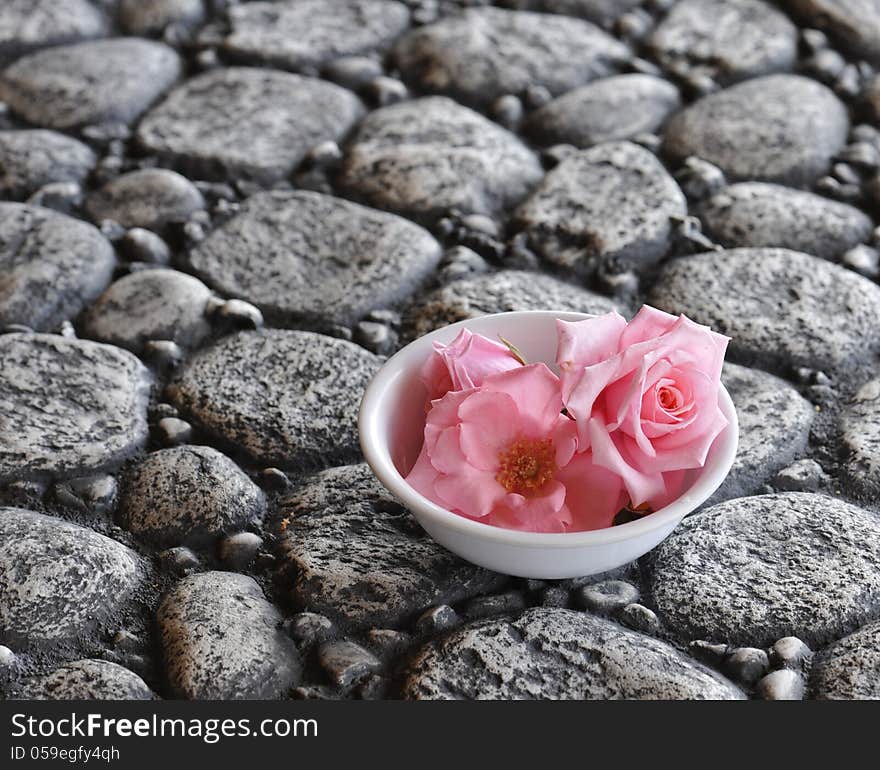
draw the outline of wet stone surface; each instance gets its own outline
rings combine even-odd
[[[68,0],[62,5],[55,0],[6,0],[0,8],[0,64],[4,64],[33,49],[97,37],[106,34],[109,25],[103,14],[87,0]]]
[[[56,132],[34,129],[35,130],[0,131],[0,196],[14,200],[25,199],[44,185],[59,182],[82,182],[96,164],[95,153],[86,145],[72,138]]]

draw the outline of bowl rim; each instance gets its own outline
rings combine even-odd
[[[424,350],[438,337],[447,336],[450,332],[489,318],[530,316],[568,320],[584,320],[594,315],[568,311],[530,310],[488,314],[464,320],[438,328],[412,341],[387,360],[374,375],[363,396],[358,415],[358,425],[361,449],[367,462],[380,482],[419,519],[423,517],[432,523],[462,534],[511,546],[531,547],[578,548],[615,543],[640,537],[678,522],[715,492],[727,476],[735,458],[739,435],[738,417],[732,399],[723,384],[719,384],[719,405],[729,424],[713,441],[712,447],[717,453],[710,472],[701,474],[684,494],[659,510],[637,520],[601,529],[560,533],[536,533],[499,527],[464,517],[440,506],[417,492],[397,470],[389,452],[378,436],[378,427],[375,423],[378,404],[388,383],[402,373],[424,362]]]

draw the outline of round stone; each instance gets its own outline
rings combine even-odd
[[[380,364],[377,357],[350,342],[302,331],[269,330],[264,332],[243,332],[227,337],[195,356],[167,389],[169,397],[183,411],[220,439],[243,449],[265,464],[301,470],[304,465],[318,465],[355,458],[358,454],[357,411],[364,389]]]
[[[352,93],[328,82],[272,70],[252,68],[227,68],[210,71],[186,81],[141,120],[136,137],[144,148],[198,178],[226,178],[244,179],[263,184],[271,184],[289,175],[312,147],[324,141],[341,139],[361,116],[364,107]]]
[[[505,0],[504,5],[516,9],[540,11],[587,19],[606,28],[610,28],[615,21],[626,12],[641,4],[644,0]]]
[[[17,508],[0,508],[0,641],[17,649],[33,645],[55,644],[82,640],[107,627],[134,595],[144,575],[145,566],[137,554],[125,546],[91,530],[50,516]]]
[[[397,626],[414,618],[431,605],[455,602],[495,588],[501,581],[500,576],[462,561],[430,539],[406,510],[378,482],[367,465],[337,467],[308,478],[279,503],[279,514],[286,522],[281,539],[282,558],[293,577],[292,598],[298,607],[318,612],[339,622],[360,628],[370,626]]]
[[[19,324],[38,330],[52,330],[63,321],[75,316],[89,303],[96,299],[109,283],[115,264],[115,255],[112,246],[97,229],[76,219],[44,208],[15,203],[0,202],[0,325]]]
[[[876,64],[880,64],[880,6],[873,0],[787,0],[787,5],[812,25],[829,31],[845,46],[844,50],[866,57]]]
[[[841,418],[842,439],[847,452],[842,470],[845,479],[854,491],[867,499],[876,500],[880,492],[880,379],[873,379],[865,384],[847,404]]]
[[[120,0],[118,12],[121,24],[129,33],[137,35],[151,35],[160,33],[172,23],[188,30],[198,25],[205,19],[204,0]]]
[[[591,276],[602,266],[612,265],[619,269],[653,264],[665,255],[670,246],[671,218],[687,216],[685,196],[654,154],[628,141],[601,145],[571,155],[549,172],[534,192],[514,213],[515,225],[526,233],[529,246],[546,260],[578,276]]]
[[[616,308],[615,303],[608,298],[544,274],[521,271],[501,271],[455,281],[413,302],[404,312],[404,328],[409,339],[414,339],[443,326],[487,314],[514,311],[555,309],[565,311],[602,314]]]
[[[577,590],[576,594],[579,602],[584,608],[599,614],[612,614],[639,600],[639,593],[637,588],[630,583],[619,580],[606,580],[584,586]]]
[[[324,642],[318,652],[318,659],[321,666],[336,686],[345,688],[350,686],[381,667],[381,663],[376,656],[356,643],[345,640]]]
[[[172,171],[164,169],[151,168],[131,172],[118,177],[87,197],[86,210],[95,222],[109,218],[126,228],[140,227],[153,230],[160,230],[169,223],[184,223],[196,212],[205,209],[205,202],[199,190],[186,178]]]
[[[785,669],[773,671],[758,682],[756,690],[758,696],[766,700],[781,701],[802,700],[804,693],[804,681],[800,673],[792,670]]]
[[[602,79],[569,92],[531,113],[525,125],[525,132],[541,145],[569,144],[582,148],[603,142],[629,139],[643,133],[654,133],[680,105],[679,91],[672,83],[657,77],[641,74],[626,74]]]
[[[403,696],[410,699],[631,699],[707,699],[718,700],[743,699],[743,693],[726,679],[666,644],[593,615],[555,608],[530,609],[518,619],[502,618],[478,621],[418,650],[405,673]]]
[[[81,476],[117,465],[138,450],[147,440],[147,406],[150,384],[149,372],[132,354],[111,346],[57,336],[36,334],[0,334],[0,415],[0,481],[65,474]]]
[[[675,5],[647,40],[648,49],[664,67],[672,71],[683,72],[694,70],[719,82],[727,82],[791,69],[796,59],[798,34],[796,27],[784,14],[761,0],[683,0]]]
[[[430,218],[440,216],[454,208],[466,213],[493,214],[519,201],[542,176],[542,169],[535,155],[512,134],[475,112],[444,97],[427,97],[397,104],[374,111],[364,120],[348,150],[340,180],[343,186],[377,206],[417,217]]]
[[[845,251],[868,239],[873,228],[872,220],[858,208],[808,192],[797,190],[774,184],[756,182],[731,185],[709,199],[699,210],[706,232],[724,246],[769,247],[775,246],[804,252],[836,262]]]
[[[849,128],[849,119],[845,107],[829,89],[815,81],[795,75],[771,75],[750,80],[703,98],[675,115],[665,129],[664,149],[678,160],[694,155],[717,165],[732,179],[751,179],[795,185],[807,185],[827,171],[832,157],[844,146]]]
[[[826,643],[880,616],[880,569],[876,557],[880,543],[880,532],[874,515],[850,504],[818,494],[790,493],[732,499],[686,519],[653,553],[650,559],[649,584],[656,608],[665,625],[684,640],[699,638],[766,647],[783,636],[795,635],[813,646]]]
[[[386,47],[409,26],[409,10],[404,4],[390,0],[345,0],[329,3],[324,0],[286,0],[282,2],[259,2],[235,5],[229,11],[230,34],[224,39],[222,48],[227,55],[294,70],[315,68],[340,57],[362,54]]]
[[[523,93],[531,86],[543,86],[554,96],[614,71],[630,54],[626,47],[590,23],[582,20],[549,15],[489,8],[475,8],[416,29],[404,36],[393,48],[394,61],[405,77],[424,91],[445,93],[473,106],[486,107],[502,95]]]
[[[110,40],[92,41],[51,48],[19,59],[0,75],[0,98],[7,102],[12,110],[31,123],[58,129],[71,129],[88,124],[114,122],[129,123],[137,119],[181,75],[181,62],[177,52],[162,43],[134,38],[119,38]]]
[[[766,248],[745,248],[706,253],[673,261],[666,265],[648,296],[649,303],[674,314],[682,313],[731,337],[730,351],[738,360],[787,371],[797,367],[806,367],[830,373],[852,371],[870,366],[873,352],[880,350],[880,328],[875,321],[880,315],[880,287],[859,275],[818,258],[790,250]]]
[[[210,447],[185,445],[152,452],[134,468],[128,478],[120,510],[120,522],[128,530],[142,538],[162,546],[208,546],[224,533],[260,526],[266,511],[265,495],[232,460]]]
[[[55,0],[5,0],[0,6],[0,63],[8,62],[33,49],[102,36],[108,31],[105,16],[87,0],[67,0],[62,5]]]
[[[442,249],[428,232],[404,219],[330,196],[308,191],[259,193],[246,200],[237,216],[215,231],[188,256],[190,267],[223,294],[241,297],[257,305],[267,318],[282,325],[305,325],[327,328],[335,324],[349,326],[374,309],[384,307],[406,298],[437,266]]]
[[[707,504],[753,493],[772,478],[775,473],[806,452],[811,427],[815,413],[813,406],[785,381],[762,371],[739,366],[728,362],[723,365],[722,381],[733,399],[739,422],[739,443],[733,465],[725,480]]]
[[[158,268],[131,273],[114,282],[83,316],[82,325],[85,334],[98,340],[126,348],[140,354],[150,340],[170,340],[186,348],[196,347],[212,331],[206,316],[208,303],[214,295],[199,279],[174,270]]]
[[[865,699],[880,700],[880,622],[874,622],[835,643],[819,654],[813,664],[810,684],[813,697],[820,699],[841,699],[846,700]]]
[[[300,682],[301,664],[294,642],[281,630],[282,618],[276,608],[266,600],[258,584],[251,577],[227,572],[207,572],[182,579],[165,598],[159,608],[157,617],[169,685],[175,697],[196,700],[263,700],[281,697]]]
[[[74,139],[52,131],[35,130],[0,131],[0,196],[18,200],[26,198],[47,184],[62,182],[81,183],[95,166],[96,157],[88,146]]]
[[[12,697],[30,700],[153,700],[155,696],[143,680],[137,675],[123,666],[105,660],[85,659],[66,664],[47,674],[26,679],[13,690]]]

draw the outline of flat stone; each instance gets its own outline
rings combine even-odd
[[[86,210],[95,222],[109,218],[126,228],[139,227],[159,231],[168,224],[185,222],[196,212],[205,209],[205,202],[199,190],[185,177],[166,169],[151,168],[130,172],[116,178],[88,196],[86,200]]]
[[[17,333],[0,335],[0,415],[0,481],[66,474],[80,476],[116,466],[140,448],[147,440],[147,405],[150,383],[149,372],[132,354],[111,346],[50,335]]]
[[[214,232],[187,257],[191,268],[222,293],[243,298],[257,305],[267,318],[281,325],[351,326],[371,310],[387,306],[407,297],[437,267],[442,249],[429,233],[405,219],[330,196],[308,191],[260,193],[247,199],[237,216]]]
[[[521,10],[533,10],[584,18],[608,28],[623,14],[641,4],[643,0],[505,0],[505,6]]]
[[[352,343],[308,332],[269,330],[264,332],[242,332],[225,338],[195,356],[167,389],[168,396],[181,410],[190,415],[208,431],[227,443],[240,447],[265,464],[301,470],[304,464],[313,466],[354,459],[358,454],[357,409],[365,387],[379,366],[379,358]]]
[[[354,642],[344,640],[327,642],[321,645],[318,654],[320,664],[335,685],[342,687],[348,687],[380,668],[380,661],[370,652]]]
[[[286,0],[282,2],[258,2],[233,6],[229,12],[230,33],[224,40],[222,50],[229,55],[288,69],[316,68],[335,59],[384,49],[409,26],[409,10],[404,4],[390,0],[346,0],[330,3],[325,0]]]
[[[137,119],[153,102],[177,80],[181,73],[181,59],[175,51],[162,43],[134,38],[120,38],[108,40],[91,41],[52,48],[20,58],[0,75],[0,99],[6,101],[14,112],[33,124],[60,129],[70,129],[89,124],[116,122],[130,123]]]
[[[0,131],[0,196],[18,200],[25,199],[45,185],[58,182],[72,182],[81,183],[97,163],[95,155],[88,146],[72,138],[56,132],[43,130]]]
[[[30,700],[153,700],[155,696],[145,682],[136,674],[121,665],[109,661],[93,659],[85,659],[66,664],[47,674],[28,678],[13,691],[13,697]]]
[[[683,217],[688,214],[685,196],[654,154],[628,141],[601,145],[571,155],[549,172],[534,192],[514,213],[515,226],[526,232],[529,246],[548,261],[579,276],[590,276],[602,265],[613,265],[620,268],[650,265],[662,258],[670,247],[671,217]]]
[[[754,493],[780,470],[805,453],[815,412],[812,404],[800,395],[797,390],[783,380],[765,372],[740,366],[727,362],[723,368],[722,381],[734,401],[739,421],[739,444],[733,465],[725,480],[709,501],[708,505],[727,499]]]
[[[786,0],[786,4],[812,26],[828,30],[845,46],[844,50],[866,57],[876,64],[880,64],[880,7],[875,0]]]
[[[873,226],[871,218],[855,207],[811,193],[773,184],[755,182],[734,184],[722,190],[707,201],[698,212],[707,233],[724,246],[770,247],[775,246],[804,252],[836,262],[844,252],[864,241],[870,236]]]
[[[127,529],[142,538],[161,545],[210,545],[224,533],[260,527],[266,510],[266,500],[263,493],[233,461],[211,447],[185,445],[151,452],[133,470],[128,477],[120,510],[121,523]]]
[[[0,63],[8,62],[25,53],[38,48],[68,43],[104,35],[107,31],[106,17],[93,5],[86,0],[67,0],[63,5],[54,0],[5,0],[0,6]]]
[[[847,700],[880,699],[880,622],[875,622],[864,627],[837,642],[816,656],[812,669],[810,687],[813,697],[820,699],[840,699]]]
[[[300,682],[301,664],[294,642],[281,629],[282,618],[277,609],[266,600],[258,584],[251,578],[240,574],[223,572],[207,572],[183,578],[166,597],[159,608],[157,616],[169,685],[175,697],[196,700],[261,700],[279,698]]]
[[[877,516],[834,498],[808,493],[784,493],[728,500],[686,520],[650,556],[649,585],[658,614],[666,626],[684,640],[697,638],[766,647],[783,636],[796,635],[812,646],[825,644],[880,616],[880,569],[876,557],[880,542]]]
[[[448,94],[468,104],[483,108],[505,93],[519,95],[531,86],[540,86],[557,95],[597,78],[612,73],[631,54],[626,47],[587,21],[551,15],[510,11],[493,8],[466,9],[462,14],[445,18],[406,34],[393,48],[394,61],[406,78],[424,91]]]
[[[654,76],[641,74],[625,74],[602,79],[568,92],[531,113],[525,125],[525,132],[541,145],[569,144],[582,148],[608,141],[628,139],[643,133],[655,133],[680,105],[679,90],[670,82]]]
[[[406,510],[378,482],[367,465],[336,467],[306,479],[279,504],[279,516],[289,519],[281,539],[282,559],[292,575],[292,598],[298,606],[356,627],[397,626],[414,618],[429,606],[459,601],[495,588],[500,582],[500,576],[462,561],[430,539]]]
[[[84,222],[44,208],[16,203],[0,202],[0,324],[21,324],[37,330],[51,330],[63,321],[75,316],[88,304],[98,297],[110,281],[116,260],[112,246],[97,229]]]
[[[150,35],[160,33],[168,26],[174,24],[186,29],[191,29],[199,25],[205,18],[204,0],[120,0],[118,12],[120,23],[129,33],[137,35]]]
[[[158,268],[131,273],[114,282],[86,312],[82,320],[83,332],[90,337],[141,353],[149,340],[170,340],[185,348],[195,347],[207,337],[211,330],[206,314],[207,305],[213,294],[201,281],[189,275],[170,269]]]
[[[849,119],[845,107],[829,89],[815,81],[795,75],[769,75],[744,82],[705,97],[673,116],[665,129],[664,150],[679,160],[693,154],[719,167],[732,179],[752,179],[801,186],[809,184],[828,170],[831,159],[844,145],[849,129]]]
[[[875,379],[866,383],[846,405],[841,417],[842,439],[847,453],[842,468],[844,478],[856,493],[875,500],[880,493],[880,379]]]
[[[665,68],[681,72],[694,70],[719,82],[728,82],[791,69],[797,57],[798,31],[794,24],[782,13],[761,0],[684,0],[676,3],[647,40],[648,49]]]
[[[487,314],[512,311],[556,309],[555,310],[601,314],[608,312],[618,306],[611,299],[544,274],[523,271],[505,270],[455,281],[416,300],[404,311],[404,327],[408,338],[413,339],[443,326]]]
[[[363,106],[351,92],[324,81],[266,69],[232,67],[206,72],[187,81],[176,89],[144,118],[138,127],[137,138],[144,148],[197,178],[244,179],[263,184],[271,184],[289,175],[312,147],[324,141],[341,139],[362,115]]]
[[[880,314],[880,288],[870,281],[844,268],[812,256],[789,250],[768,248],[754,249],[742,248],[702,254],[667,263],[648,297],[648,303],[672,313],[682,313],[731,337],[730,351],[735,360],[788,371],[794,367],[806,367],[830,373],[852,371],[870,366],[872,352],[880,349],[880,327],[875,323]]]
[[[125,546],[91,530],[50,516],[18,508],[0,508],[0,641],[17,649],[33,645],[56,644],[81,639],[105,627],[135,593],[144,575],[145,566],[137,554]]]
[[[478,621],[422,648],[414,657],[405,674],[403,696],[410,699],[567,699],[582,700],[605,699],[703,699],[722,700],[741,699],[745,696],[735,685],[667,644],[593,615],[555,608],[535,608],[515,620],[507,618]]]
[[[535,155],[514,135],[475,112],[444,97],[426,97],[375,110],[363,122],[348,149],[340,179],[342,185],[377,206],[417,217],[430,218],[442,215],[454,208],[466,213],[492,214],[518,202],[541,177],[543,172]]]

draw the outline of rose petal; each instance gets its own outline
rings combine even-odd
[[[614,518],[625,504],[626,498],[621,477],[615,473],[594,463],[592,453],[580,453],[564,468],[557,473],[557,479],[563,483],[566,489],[565,506],[570,510],[572,518],[571,531],[594,530],[612,526]]]
[[[517,530],[535,532],[565,532],[572,521],[570,512],[564,505],[566,490],[564,485],[556,481],[551,481],[543,488],[541,496],[527,497],[516,494],[509,494],[503,503],[494,510],[490,521],[495,525]]]
[[[616,354],[619,349],[618,344],[621,336],[627,325],[626,320],[615,311],[579,321],[573,322],[556,320],[558,341],[556,362],[561,371],[577,369],[598,363]]]
[[[442,505],[452,510],[460,511],[470,516],[481,518],[486,516],[498,505],[502,503],[507,494],[506,490],[495,480],[494,475],[465,464],[453,475],[444,475],[435,481],[434,488]]]
[[[666,491],[661,472],[652,468],[650,472],[638,468],[623,454],[629,447],[626,440],[635,447],[635,441],[618,431],[610,435],[602,419],[593,417],[589,422],[592,456],[595,463],[619,475],[622,479],[633,505],[639,505]]]
[[[487,377],[482,386],[483,392],[498,393],[505,393],[513,399],[519,412],[521,432],[528,438],[546,437],[555,426],[563,406],[559,380],[544,363],[536,363]]]
[[[405,479],[420,494],[434,502],[438,502],[434,486],[435,481],[439,478],[439,474],[431,463],[424,445],[423,445],[415,464]]]
[[[520,421],[519,411],[513,399],[505,393],[476,391],[461,403],[458,411],[461,422],[460,446],[469,462],[483,470],[496,471],[499,465],[499,456],[517,437]]]

